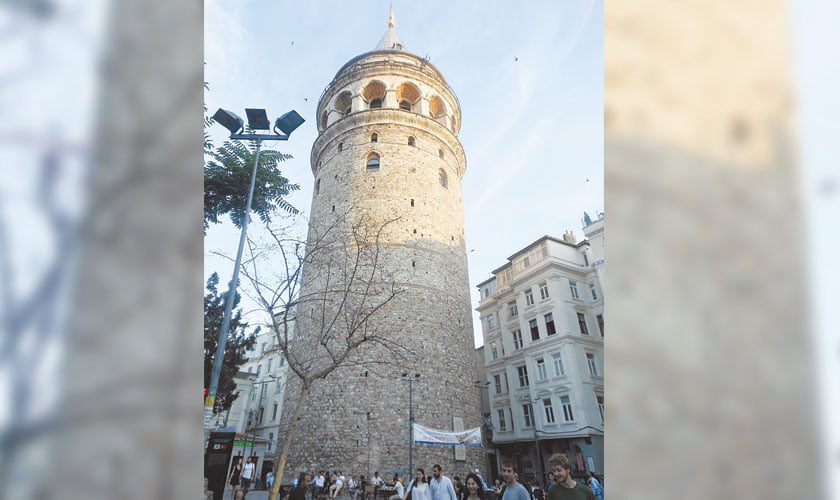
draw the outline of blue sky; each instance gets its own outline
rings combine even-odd
[[[584,210],[593,215],[603,209],[603,3],[599,0],[531,1],[518,4],[514,10],[508,2],[395,1],[396,31],[409,51],[428,58],[441,71],[460,100],[462,115],[460,138],[467,154],[467,170],[462,185],[473,309],[477,304],[476,284],[488,278],[491,271],[505,263],[507,257],[545,234],[559,236],[571,229],[582,239],[581,222]],[[271,118],[294,108],[308,121],[276,148],[295,156],[281,166],[285,174],[303,187],[291,200],[296,207],[308,212],[314,180],[309,165],[310,148],[316,137],[315,114],[318,98],[339,68],[354,56],[372,50],[387,29],[389,1],[335,2],[269,2],[210,0],[205,3],[205,37],[206,79],[211,87],[205,98],[210,113],[220,107],[242,114],[245,107],[266,107]],[[208,254],[215,249],[234,256],[238,232],[229,224],[211,228],[206,239],[205,273],[219,272],[222,282],[228,281],[233,264]],[[213,134],[218,144],[225,138],[225,130],[217,126]],[[481,344],[480,327],[473,311],[477,346]]]

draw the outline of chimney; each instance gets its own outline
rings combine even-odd
[[[563,235],[563,241],[574,244],[575,242],[576,244],[576,238],[574,234],[574,233],[569,230],[566,230]]]

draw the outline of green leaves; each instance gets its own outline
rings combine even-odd
[[[210,160],[205,164],[205,211],[204,216],[205,230],[209,227],[209,223],[218,223],[222,216],[229,214],[231,220],[237,228],[241,228],[243,223],[253,164],[256,152],[240,141],[227,141],[220,147],[216,148],[209,153]],[[256,213],[264,223],[270,222],[272,214],[279,211],[296,215],[299,211],[283,197],[300,189],[300,185],[291,183],[280,172],[278,164],[292,156],[272,150],[263,150],[260,155],[252,203],[252,212]]]

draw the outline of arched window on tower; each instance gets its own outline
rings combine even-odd
[[[370,101],[370,109],[375,109],[382,108],[382,99],[380,98],[376,98]]]
[[[316,195],[319,194],[320,188],[320,183],[321,183],[320,179],[317,179],[315,185],[315,193]]]
[[[375,132],[371,135],[370,139],[372,143],[378,142],[378,134]]]
[[[411,109],[411,104],[410,102],[406,100],[402,100],[399,104],[399,108],[401,109],[410,111]]]
[[[366,172],[378,172],[380,169],[380,158],[379,154],[375,153],[371,153],[367,158],[366,167]]]
[[[448,188],[448,179],[446,174],[443,169],[439,169],[439,182],[442,187],[447,188]]]
[[[408,139],[408,145],[411,146],[415,146],[415,139],[413,136],[409,136]]]

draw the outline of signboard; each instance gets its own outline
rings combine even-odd
[[[466,461],[466,450],[465,446],[461,445],[457,445],[453,447],[454,451],[454,461]],[[464,431],[464,422],[463,418],[459,417],[452,417],[452,421],[453,431]]]
[[[462,431],[446,431],[428,428],[414,422],[414,442],[418,444],[444,445],[447,446],[460,445],[481,447],[481,440],[480,427],[469,429]]]
[[[213,493],[213,498],[222,499],[224,493],[226,480],[228,473],[228,467],[234,446],[235,432],[211,432],[205,457],[204,475],[208,480],[208,487]]]

